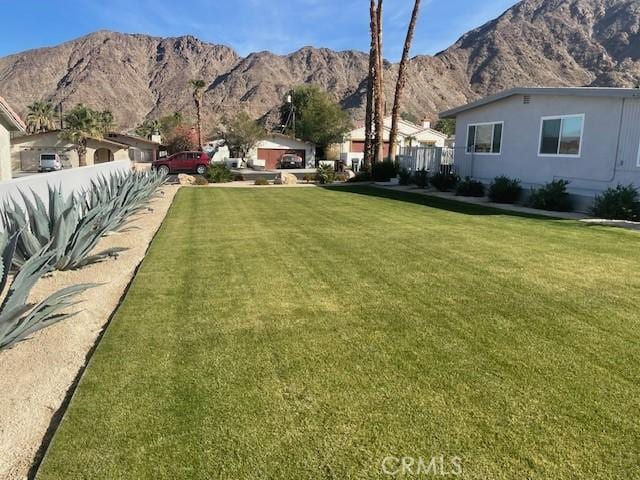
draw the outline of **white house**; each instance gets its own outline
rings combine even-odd
[[[521,179],[525,187],[537,186],[559,178],[569,181],[568,191],[576,196],[583,206],[598,193],[617,184],[633,184],[640,187],[640,89],[582,87],[584,88],[515,88],[442,113],[440,118],[455,118],[457,143],[454,161],[460,174],[488,182],[498,175]]]
[[[398,147],[410,146],[417,147],[444,147],[447,139],[447,135],[431,128],[430,122],[425,121],[420,125],[401,119],[398,125]],[[364,154],[365,136],[365,127],[363,122],[345,136],[345,140],[341,145],[341,158],[349,168],[355,162],[362,162]],[[392,119],[390,115],[384,119],[384,127],[385,155],[388,155],[390,150],[389,141]]]
[[[25,132],[26,126],[20,118],[11,108],[4,99],[0,96],[0,181],[8,180],[12,179],[11,151],[11,132]]]
[[[250,165],[262,166],[269,170],[273,170],[279,168],[279,162],[283,155],[288,154],[295,154],[302,158],[305,168],[316,168],[316,146],[312,143],[293,138],[279,133],[271,133],[265,139],[261,140],[257,143],[255,148],[251,150],[247,158]]]

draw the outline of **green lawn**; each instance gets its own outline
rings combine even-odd
[[[640,237],[637,233],[564,221],[534,218],[368,187],[343,189],[181,189],[123,304],[96,351],[39,472],[40,479],[347,479],[386,478],[381,467],[384,457],[443,458],[450,474],[452,457],[460,457],[465,479],[569,479],[632,478],[640,469]],[[403,478],[444,478],[433,474]]]

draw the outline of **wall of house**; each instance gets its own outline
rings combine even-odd
[[[637,100],[625,100],[613,98],[532,95],[529,104],[525,103],[522,95],[504,99],[460,114],[457,118],[455,158],[457,164],[467,166],[471,176],[487,182],[500,174],[521,179],[525,186],[535,186],[557,179],[570,180],[569,190],[578,195],[592,196],[623,179],[627,183],[634,181],[640,185],[640,168],[637,163],[638,147],[640,143],[640,105]],[[542,116],[585,114],[580,157],[542,157],[538,155]],[[501,153],[497,155],[490,154],[466,153],[468,124],[484,122],[504,122]],[[618,132],[622,130],[623,134],[619,140]]]
[[[12,199],[22,204],[20,192],[30,195],[32,191],[41,198],[46,206],[48,203],[48,185],[61,187],[64,195],[69,195],[80,191],[88,187],[92,181],[102,175],[108,174],[112,172],[121,171],[125,172],[131,170],[131,162],[125,160],[90,166],[28,176],[6,181],[0,181],[0,204],[4,204],[6,200]]]
[[[73,149],[73,145],[65,140],[61,140],[57,132],[52,132],[47,134],[14,138],[11,144],[11,163],[13,171],[34,172],[38,170],[40,154],[45,153],[57,153],[61,157],[64,168],[79,168],[79,158],[77,152]],[[88,166],[94,164],[96,150],[103,149],[109,150],[114,161],[129,159],[127,149],[110,143],[93,140],[89,140],[87,146],[86,161]],[[99,159],[105,156],[99,154]]]
[[[0,181],[9,180],[12,178],[11,160],[10,145],[10,134],[4,125],[0,124]]]
[[[258,149],[305,150],[305,154],[306,168],[315,168],[316,152],[315,145],[283,137],[274,137],[259,141],[255,148],[250,151],[247,157],[248,161],[258,160]]]

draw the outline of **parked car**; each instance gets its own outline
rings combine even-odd
[[[38,172],[47,172],[58,171],[63,168],[62,162],[59,155],[54,153],[44,153],[40,155],[39,165]]]
[[[300,156],[293,154],[285,154],[281,157],[280,164],[280,168],[303,168],[303,160]]]
[[[180,152],[161,159],[156,160],[152,164],[152,168],[166,174],[175,173],[196,173],[201,175],[205,174],[210,163],[210,156],[205,152],[192,151],[188,152]]]

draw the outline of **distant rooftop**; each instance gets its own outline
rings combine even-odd
[[[479,100],[439,113],[440,118],[452,118],[463,112],[489,104],[516,95],[543,95],[566,96],[601,97],[640,98],[640,89],[632,88],[585,87],[519,87],[507,90],[497,94],[485,97]]]

